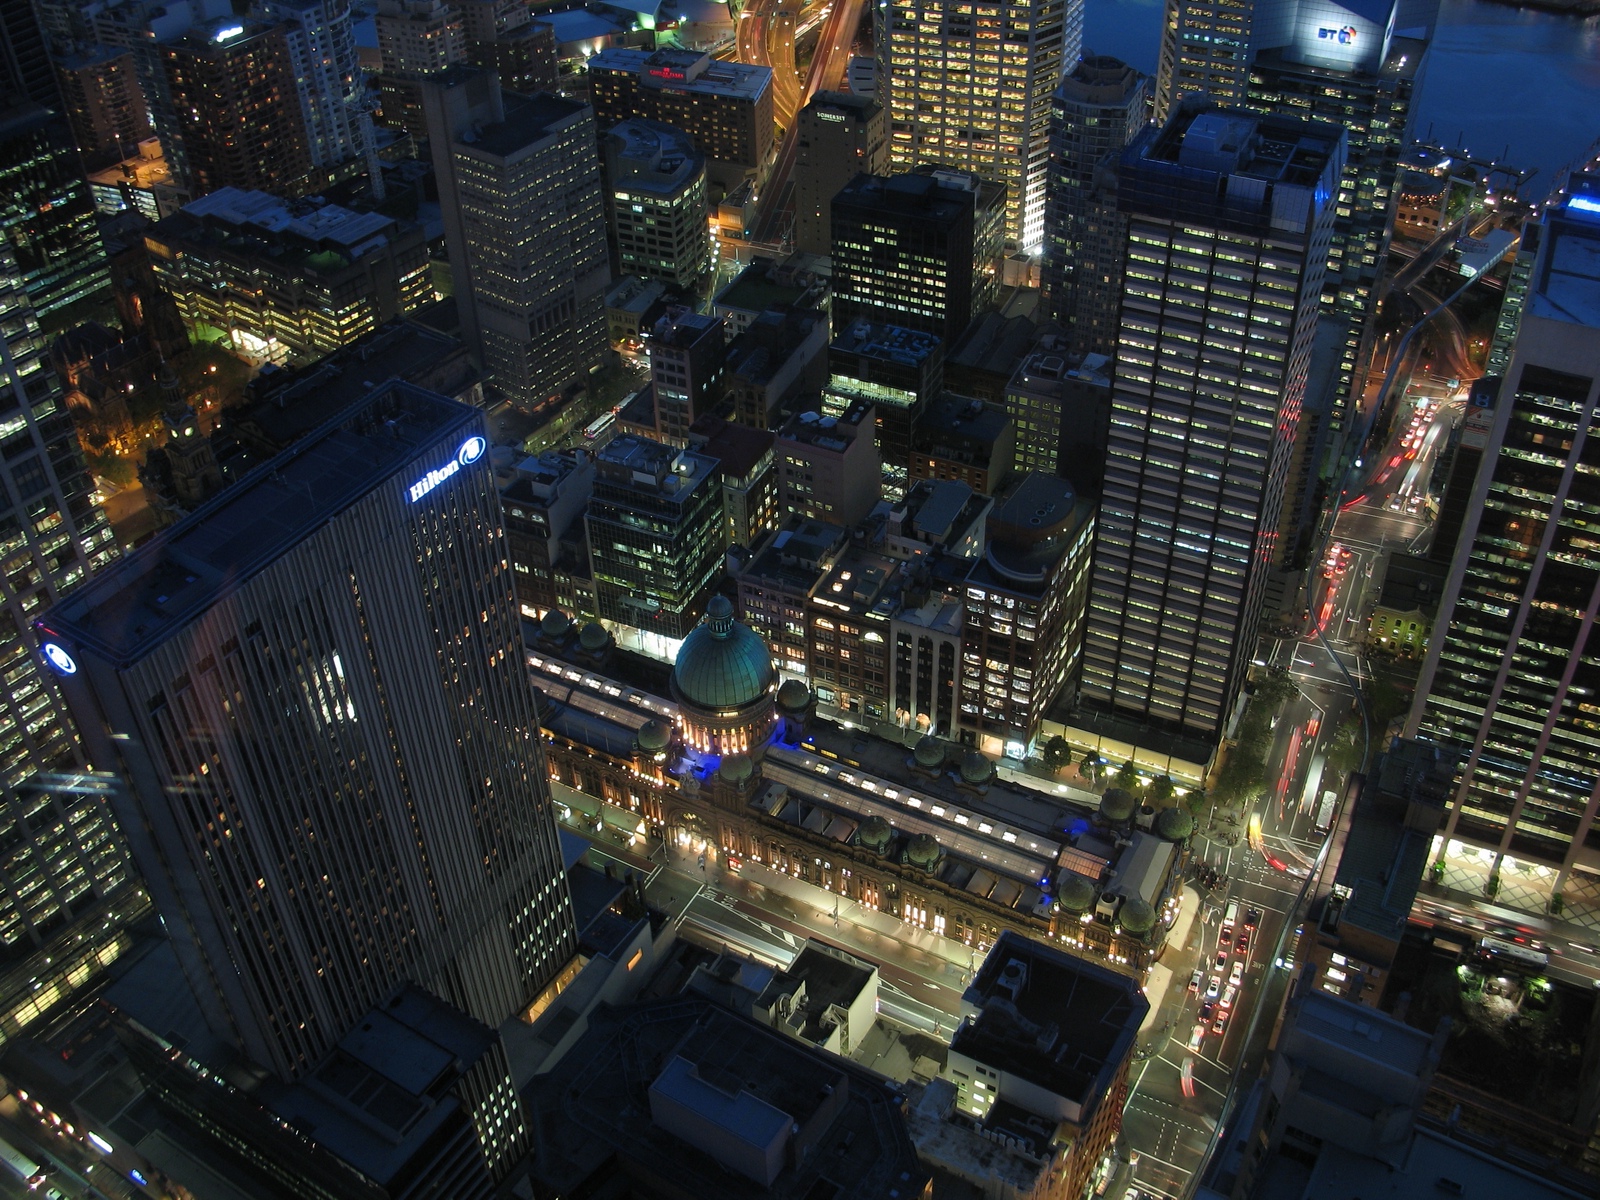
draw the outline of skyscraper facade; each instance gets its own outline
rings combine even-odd
[[[526,97],[502,92],[493,72],[460,66],[420,81],[463,338],[497,385],[518,404],[540,405],[599,364],[607,348],[603,300],[610,278],[599,154],[593,111],[587,104],[547,94]]]
[[[1111,353],[1116,339],[1115,317],[1121,294],[1121,263],[1127,224],[1117,210],[1114,189],[1104,182],[1106,171],[1114,171],[1114,160],[1150,119],[1150,79],[1116,58],[1097,56],[1082,60],[1061,82],[1051,100],[1049,169],[1044,232],[1043,292],[1049,313],[1068,329],[1069,347],[1078,353]]]
[[[1123,156],[1118,198],[1129,228],[1105,474],[1079,700],[1087,710],[1215,745],[1241,687],[1253,648],[1307,373],[1343,155],[1341,131],[1334,127],[1185,105],[1166,126],[1143,134]]]
[[[992,305],[998,292],[1004,225],[1004,188],[971,174],[927,167],[886,178],[859,174],[832,199],[833,320],[837,332],[862,319],[930,333],[953,346],[973,319]]]
[[[279,196],[303,194],[311,166],[293,61],[283,26],[225,16],[197,26],[160,47],[165,87],[152,98],[152,117],[172,172],[195,198],[227,186],[271,192]]]
[[[1600,280],[1600,187],[1580,178],[1567,208],[1546,217],[1510,364],[1498,396],[1475,394],[1476,403],[1493,402],[1492,413],[1470,412],[1462,443],[1476,430],[1483,457],[1407,729],[1466,755],[1440,839],[1490,852],[1496,877],[1520,863],[1519,877],[1558,895],[1574,869],[1600,870],[1600,779],[1595,697],[1600,688],[1600,642],[1592,630],[1600,599],[1600,560],[1589,532],[1600,513],[1600,442],[1594,430],[1600,395],[1600,308],[1593,302]],[[1492,416],[1492,423],[1471,421],[1473,415]]]
[[[216,1033],[286,1080],[303,1076],[403,981],[412,981],[494,1028],[525,1006],[569,960],[577,945],[524,656],[501,514],[481,413],[398,380],[385,384],[53,608],[39,624],[44,654],[68,692],[96,764],[119,770],[131,783],[119,814],[188,982]],[[514,1093],[476,1096],[474,1121],[491,1162],[524,1136]]]
[[[87,165],[114,162],[134,156],[140,141],[151,137],[152,130],[131,50],[96,45],[56,61],[56,69],[66,114],[79,150]]]
[[[894,0],[872,7],[879,73],[889,106],[891,163],[902,170],[930,163],[957,168],[1006,185],[1005,239],[1029,253],[1042,242],[1049,147],[1050,100],[1064,70],[1073,69],[1082,49],[1083,0],[962,0]]]
[[[873,98],[846,93],[825,91],[817,93],[798,114],[798,144],[793,175],[795,203],[795,248],[800,252],[827,255],[831,251],[831,199],[858,174],[883,175],[888,171],[887,114]]]
[[[105,292],[110,281],[105,252],[96,223],[93,203],[67,124],[56,113],[32,103],[0,112],[0,239],[10,244],[11,267],[17,270],[35,317],[53,327],[70,306]]]
[[[366,172],[381,198],[383,181],[378,166],[371,107],[365,99],[365,82],[358,64],[349,0],[257,0],[254,13],[263,19],[281,24],[289,53],[310,165],[325,178],[339,178],[354,172]]]
[[[116,559],[117,544],[101,510],[90,500],[92,488],[47,350],[9,246],[0,238],[0,517],[6,560],[0,579],[0,666],[7,684],[0,692],[0,961],[44,947],[71,923],[100,914],[108,903],[124,918],[145,906],[122,838],[107,808],[107,781],[83,773],[84,758],[55,673],[44,668],[30,625],[47,607],[80,586],[92,571]],[[96,972],[95,952],[108,964],[126,945],[97,918],[80,942],[90,957],[74,957],[74,971]],[[41,1012],[17,1007],[15,996],[0,997],[0,1027],[8,1035]],[[53,998],[78,980],[59,976],[44,997]]]
[[[8,245],[0,238],[0,372],[0,477],[5,481],[0,508],[0,541],[7,555],[0,579],[0,601],[9,617],[0,624],[0,666],[9,680],[0,693],[0,785],[12,790],[37,771],[74,770],[84,763],[54,675],[41,670],[32,637],[24,632],[43,611],[117,556],[117,544],[102,511],[91,499],[93,484],[83,463],[75,432],[20,272]]]

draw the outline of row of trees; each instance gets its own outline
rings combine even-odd
[[[1164,773],[1145,784],[1131,758],[1125,761],[1110,777],[1110,785],[1129,791],[1143,803],[1159,809],[1171,806],[1177,790],[1175,781]],[[1056,771],[1071,765],[1074,760],[1074,750],[1063,736],[1055,735],[1044,744],[1041,751],[1044,764],[1049,770]],[[1095,782],[1100,782],[1110,763],[1096,751],[1087,749],[1078,753],[1079,771]],[[1197,815],[1206,802],[1204,789],[1193,789],[1182,798],[1182,804]]]

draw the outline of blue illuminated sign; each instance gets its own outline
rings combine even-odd
[[[487,440],[479,435],[474,435],[465,440],[458,449],[454,458],[443,466],[432,470],[409,488],[409,499],[413,503],[421,499],[447,480],[457,474],[461,468],[479,460],[487,449]]]
[[[1580,195],[1575,195],[1569,199],[1566,208],[1593,214],[1600,214],[1600,198]]]
[[[77,673],[78,667],[74,659],[63,647],[53,642],[45,642],[40,649],[49,665],[61,675],[69,676]]]

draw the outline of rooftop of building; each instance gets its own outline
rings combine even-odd
[[[811,289],[809,284],[803,280],[782,278],[777,264],[769,259],[757,258],[741,270],[738,275],[714,296],[713,311],[723,308],[760,315],[772,310],[788,309],[801,302]]]
[[[595,455],[601,474],[612,480],[626,480],[653,488],[689,492],[716,469],[716,461],[694,450],[682,449],[645,438],[625,434],[615,437]]]
[[[1382,757],[1355,801],[1350,820],[1338,836],[1334,885],[1347,891],[1339,902],[1339,925],[1351,925],[1397,943],[1404,933],[1427,861],[1439,816],[1448,802],[1456,772],[1457,756],[1423,740],[1396,739]],[[1415,827],[1406,820],[1413,804],[1421,804],[1427,814]]]
[[[283,448],[326,422],[329,416],[363,400],[378,383],[392,379],[415,380],[426,377],[433,386],[459,394],[470,387],[478,377],[459,339],[418,324],[411,318],[397,318],[310,366],[292,371],[269,365],[262,368],[251,382],[245,403],[226,410],[223,427],[256,444]]]
[[[504,120],[477,127],[471,137],[457,138],[457,145],[466,151],[501,157],[510,157],[535,145],[585,113],[589,106],[580,101],[544,92],[527,95],[510,92],[502,92]]]
[[[1040,1185],[1040,1176],[1050,1170],[1050,1159],[1037,1157],[1031,1148],[1005,1142],[963,1120],[948,1120],[958,1101],[957,1089],[952,1081],[936,1077],[918,1091],[913,1090],[906,1118],[909,1133],[924,1162],[935,1166],[935,1196],[950,1196],[957,1200],[982,1200],[986,1191],[966,1181],[983,1178],[1006,1189],[1005,1195],[1032,1196]],[[941,1178],[940,1169],[952,1173]]]
[[[230,15],[214,18],[194,25],[178,36],[166,39],[162,44],[182,49],[191,54],[201,57],[221,59],[249,46],[252,41],[265,35],[280,33],[280,26],[274,23]]]
[[[549,503],[561,493],[565,481],[577,474],[581,474],[592,460],[583,450],[548,450],[537,455],[522,458],[496,471],[503,498],[533,505]]]
[[[772,71],[770,67],[720,61],[707,54],[670,48],[652,51],[612,46],[589,59],[588,71],[618,71],[639,75],[642,86],[680,90],[752,102],[771,90]]]
[[[989,515],[985,553],[967,577],[973,584],[1034,595],[1042,594],[1046,580],[1094,518],[1096,506],[1060,477],[1031,471],[1011,487]]]
[[[377,212],[360,212],[307,200],[289,201],[267,193],[226,187],[208,194],[184,206],[180,212],[158,223],[147,235],[157,242],[176,241],[192,246],[199,243],[272,260],[320,275],[343,270],[369,253],[384,248],[394,235],[406,228],[392,218]]]
[[[865,320],[857,320],[842,332],[836,334],[830,345],[830,350],[883,360],[910,367],[920,367],[939,352],[943,340],[933,334]]]
[[[692,183],[704,169],[704,157],[695,148],[693,139],[688,133],[668,124],[637,118],[619,122],[606,132],[604,142],[610,183],[614,188],[644,191],[669,195]]]
[[[1525,315],[1593,328],[1600,327],[1600,176],[1578,176],[1571,182],[1572,192],[1564,208],[1545,217],[1546,230],[1526,302]]]
[[[1427,1065],[1435,1036],[1365,1006],[1325,994],[1315,988],[1305,987],[1292,1022],[1295,1035],[1329,1044],[1347,1055],[1380,1063],[1388,1070],[1421,1076]]]
[[[645,280],[632,276],[623,276],[606,292],[605,301],[606,308],[643,315],[662,297],[666,290],[666,285],[658,280]]]
[[[968,1014],[951,1041],[952,1050],[1026,1080],[1053,1094],[1089,1110],[1104,1095],[1118,1067],[1132,1053],[1134,1038],[1150,1007],[1136,980],[1007,930],[994,944],[962,998],[963,1012]]]
[[[370,1178],[383,1183],[398,1180],[412,1163],[432,1128],[441,1125],[460,1105],[447,1091],[466,1068],[477,1062],[497,1041],[493,1030],[416,987],[408,985],[398,990],[388,1002],[369,1011],[303,1084],[262,1088],[262,1098],[279,1117],[317,1140]]]
[[[1573,1190],[1432,1129],[1418,1128],[1398,1166],[1325,1143],[1312,1166],[1279,1154],[1263,1169],[1254,1200],[1349,1200],[1353,1195],[1374,1200],[1381,1197],[1449,1196],[1465,1200],[1576,1200],[1592,1192]]]
[[[727,373],[757,385],[765,384],[773,379],[820,326],[825,337],[827,314],[815,309],[782,309],[763,312],[729,344]]]
[[[862,208],[883,213],[902,213],[937,221],[953,221],[976,209],[987,209],[1004,201],[1005,185],[987,180],[979,176],[945,167],[925,166],[912,171],[885,177],[859,173],[833,199],[835,212],[850,208]]]
[[[1109,387],[1112,372],[1110,357],[1100,354],[1070,355],[1059,349],[1036,349],[1018,364],[1009,386],[1017,388],[1037,389],[1072,380],[1091,385]]]
[[[1330,158],[1342,152],[1342,132],[1339,127],[1322,122],[1211,107],[1197,101],[1186,101],[1161,129],[1135,141],[1127,153],[1133,160],[1178,167],[1190,172],[1243,177],[1267,183],[1282,183],[1311,187],[1326,171]]]
[[[811,1041],[820,1040],[821,1024],[831,1006],[848,1008],[857,1001],[872,982],[877,972],[877,965],[840,949],[809,938],[788,967],[776,973],[756,1001],[763,1008],[771,1008],[781,996],[792,996],[803,987],[805,995],[804,1002],[796,1011],[804,1023],[797,1023],[800,1036]]]
[[[650,334],[650,348],[663,347],[678,349],[685,349],[703,344],[721,345],[723,318],[714,315],[698,313],[686,308],[674,308],[657,321]]]
[[[835,418],[810,410],[796,413],[785,422],[777,435],[781,441],[842,453],[849,448],[864,427],[870,431],[873,419],[873,406],[867,401],[858,401],[851,406],[842,417]]]
[[[895,511],[901,514],[901,532],[919,536],[938,544],[961,539],[972,525],[983,518],[992,504],[991,499],[976,492],[963,481],[920,479],[913,484]]]
[[[881,107],[873,97],[847,92],[823,90],[815,93],[801,112],[827,111],[841,114],[857,122],[869,121]]]
[[[1082,58],[1074,69],[1062,78],[1058,91],[1059,96],[1073,103],[1103,107],[1126,105],[1141,89],[1149,86],[1149,78],[1118,58],[1107,55],[1092,55]]]
[[[524,1094],[535,1132],[534,1173],[542,1186],[566,1193],[624,1161],[626,1170],[674,1180],[693,1179],[695,1194],[710,1200],[763,1196],[781,1200],[912,1200],[922,1194],[928,1179],[907,1136],[893,1084],[845,1059],[818,1051],[697,996],[685,995],[667,1001],[595,1010],[588,1029],[552,1072],[536,1077]],[[668,1088],[710,1139],[720,1134],[748,1144],[782,1139],[788,1126],[803,1134],[816,1150],[797,1159],[790,1153],[767,1189],[719,1163],[708,1152],[654,1123],[650,1098],[652,1086]]]
[[[776,436],[769,430],[760,430],[707,413],[698,418],[690,427],[688,434],[690,440],[702,453],[717,460],[725,478],[746,479],[771,453]]]
[[[946,457],[970,458],[973,449],[981,449],[983,453],[1001,439],[1014,423],[1009,414],[980,400],[950,392],[943,392],[931,402],[918,425],[917,440],[919,447],[931,447],[930,451]]]
[[[811,597],[814,603],[856,616],[872,613],[886,620],[898,609],[896,586],[899,580],[900,563],[895,559],[853,544],[823,574]]]
[[[361,404],[341,412],[131,554],[106,568],[46,613],[42,624],[58,637],[91,651],[120,669],[140,660],[215,604],[238,591],[278,559],[409,466],[425,448],[463,440],[481,426],[481,417],[472,409],[413,385],[393,380],[374,389]]]
[[[823,564],[849,541],[849,533],[844,527],[792,513],[781,528],[773,534],[758,548],[741,573],[741,577],[775,583],[794,592],[806,593],[818,581]]]
[[[1019,315],[1008,317],[992,309],[975,319],[947,358],[947,368],[961,368],[1008,377],[1040,335],[1040,325],[1029,316]]]
[[[588,43],[596,39],[624,34],[623,25],[598,14],[579,8],[559,11],[540,12],[537,21],[550,27],[559,46]],[[587,52],[588,46],[581,46],[582,51]]]

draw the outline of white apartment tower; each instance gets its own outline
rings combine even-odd
[[[517,403],[531,407],[544,403],[599,364],[607,348],[603,300],[610,278],[602,181],[593,109],[587,104],[549,94],[525,96],[502,92],[493,71],[456,67],[420,82],[463,338],[497,385]]]
[[[1144,133],[1123,158],[1118,199],[1129,224],[1106,462],[1079,707],[1126,725],[1216,745],[1238,695],[1253,649],[1306,380],[1343,156],[1343,135],[1337,127],[1216,110],[1185,104],[1164,128]]]
[[[889,111],[891,165],[902,172],[926,163],[953,167],[1005,184],[1007,191],[1006,239],[1028,253],[1038,249],[1043,237],[1051,98],[1064,70],[1070,71],[1080,58],[1084,0],[887,0],[872,7],[878,64]]]
[[[382,188],[371,108],[364,98],[365,83],[358,64],[349,0],[257,0],[255,11],[261,19],[282,23],[293,67],[311,165],[315,168],[328,168],[359,160],[381,198]]]
[[[118,812],[187,981],[216,1033],[286,1081],[302,1077],[402,981],[412,981],[493,1028],[519,1012],[568,962],[577,947],[482,414],[412,384],[385,384],[59,603],[38,623],[45,657],[59,674],[97,766],[119,771],[131,784]],[[486,1151],[516,1130],[493,1122],[520,1117],[514,1096],[482,1098],[477,1120]]]

